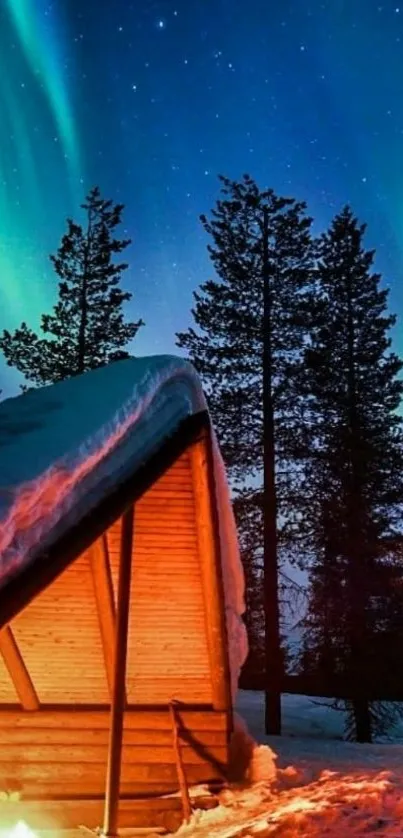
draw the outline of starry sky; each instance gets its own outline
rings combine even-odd
[[[23,319],[37,329],[41,312],[51,309],[57,289],[48,254],[56,250],[68,215],[79,218],[79,206],[86,190],[98,183],[104,195],[125,204],[124,229],[133,240],[125,283],[134,295],[128,314],[147,322],[132,347],[137,354],[175,351],[175,332],[189,325],[192,291],[212,273],[198,215],[211,209],[218,195],[218,173],[237,179],[246,171],[263,186],[306,201],[319,233],[346,201],[368,226],[367,245],[377,249],[377,266],[391,290],[391,309],[403,316],[403,9],[393,0],[140,0],[0,0],[0,328],[15,328]],[[17,391],[17,377],[0,363],[0,385],[7,395]],[[396,348],[403,352],[403,330],[395,329]]]

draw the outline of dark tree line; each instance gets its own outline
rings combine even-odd
[[[387,290],[380,287],[380,276],[372,272],[374,253],[363,248],[364,226],[359,224],[349,208],[345,208],[334,220],[329,230],[319,241],[314,321],[311,325],[305,358],[304,381],[309,439],[306,469],[306,496],[309,501],[304,518],[305,534],[314,556],[310,564],[310,599],[301,664],[305,671],[315,668],[338,674],[348,682],[357,696],[349,705],[349,722],[359,741],[370,741],[372,729],[384,721],[384,713],[366,699],[374,683],[387,683],[393,670],[399,672],[403,663],[403,571],[401,542],[403,489],[403,423],[398,411],[402,399],[403,383],[399,376],[403,363],[390,349],[390,330],[396,320],[387,310]]]
[[[222,194],[209,220],[201,218],[210,239],[209,251],[218,277],[205,282],[196,294],[192,314],[196,327],[178,335],[178,345],[186,350],[203,379],[234,489],[234,499],[247,582],[247,618],[251,647],[249,668],[266,670],[266,729],[274,733],[280,729],[279,693],[284,662],[277,578],[283,561],[295,561],[309,572],[309,599],[299,663],[301,672],[343,677],[355,698],[347,703],[349,729],[359,741],[366,741],[392,717],[385,706],[369,701],[371,687],[403,662],[403,575],[401,540],[403,499],[403,423],[398,411],[402,396],[401,362],[390,349],[390,330],[396,320],[387,311],[387,291],[381,287],[381,277],[372,272],[373,253],[363,248],[364,229],[347,206],[336,216],[327,233],[314,241],[305,205],[260,189],[247,175],[239,184],[222,177]],[[262,636],[266,635],[266,652],[262,655]]]
[[[194,294],[193,325],[176,339],[196,367],[204,385],[231,481],[246,580],[247,624],[251,649],[243,679],[263,678],[266,696],[266,730],[276,733],[281,727],[280,687],[288,656],[281,618],[283,597],[295,594],[285,568],[294,562],[309,574],[308,605],[303,624],[303,640],[297,663],[300,672],[327,678],[339,677],[350,684],[352,699],[334,704],[347,709],[348,732],[365,742],[393,721],[396,707],[369,700],[372,685],[400,672],[403,662],[403,424],[399,409],[402,398],[401,360],[391,351],[390,331],[396,320],[387,309],[388,294],[373,268],[374,253],[364,248],[365,229],[347,206],[335,217],[328,231],[315,240],[305,204],[260,188],[246,175],[239,183],[221,177],[222,193],[209,218],[202,216],[215,275]],[[43,315],[39,335],[24,323],[12,333],[3,330],[0,346],[6,360],[32,385],[48,384],[128,356],[128,347],[143,323],[126,321],[123,308],[132,296],[120,288],[127,264],[118,259],[130,242],[117,237],[124,207],[102,198],[99,189],[92,189],[83,205],[85,225],[70,220],[56,255],[51,257],[58,283],[58,297],[52,313]]]

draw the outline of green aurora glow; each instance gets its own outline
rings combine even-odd
[[[12,327],[29,316],[30,324],[38,322],[40,313],[48,308],[53,298],[53,287],[48,277],[53,273],[45,255],[54,250],[58,243],[54,236],[54,224],[57,219],[61,234],[66,214],[76,209],[82,197],[81,159],[73,105],[69,97],[54,18],[47,19],[46,4],[39,0],[6,0],[0,14],[0,55],[4,57],[8,72],[0,74],[0,120],[2,135],[0,151],[0,306],[5,315],[6,325]]]

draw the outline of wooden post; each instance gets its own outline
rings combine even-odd
[[[114,676],[113,692],[111,710],[111,721],[109,745],[105,803],[103,835],[107,838],[116,838],[118,831],[118,818],[122,753],[126,671],[130,599],[134,516],[134,510],[132,505],[123,515],[121,537],[116,628],[115,638]]]
[[[265,734],[281,734],[281,683],[283,671],[280,630],[278,575],[277,512],[276,478],[275,469],[275,448],[273,386],[272,327],[272,296],[270,286],[269,223],[268,209],[263,207],[263,330],[262,341],[263,345],[262,362],[263,422],[263,561],[264,581],[263,585],[265,625]]]
[[[116,620],[113,585],[106,533],[101,538],[89,549],[89,557],[97,609],[98,619],[101,636],[109,693],[112,700],[114,680],[114,667]]]

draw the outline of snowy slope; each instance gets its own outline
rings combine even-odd
[[[0,587],[15,576],[76,522],[95,507],[111,486],[115,486],[147,460],[178,427],[182,420],[207,408],[201,384],[193,367],[183,359],[170,356],[155,357],[125,360],[54,385],[30,391],[26,394],[0,403]],[[231,655],[234,685],[246,652],[245,634],[240,616],[243,612],[243,578],[234,523],[225,474],[218,447],[215,443],[215,466],[225,582],[228,631],[231,642]]]

